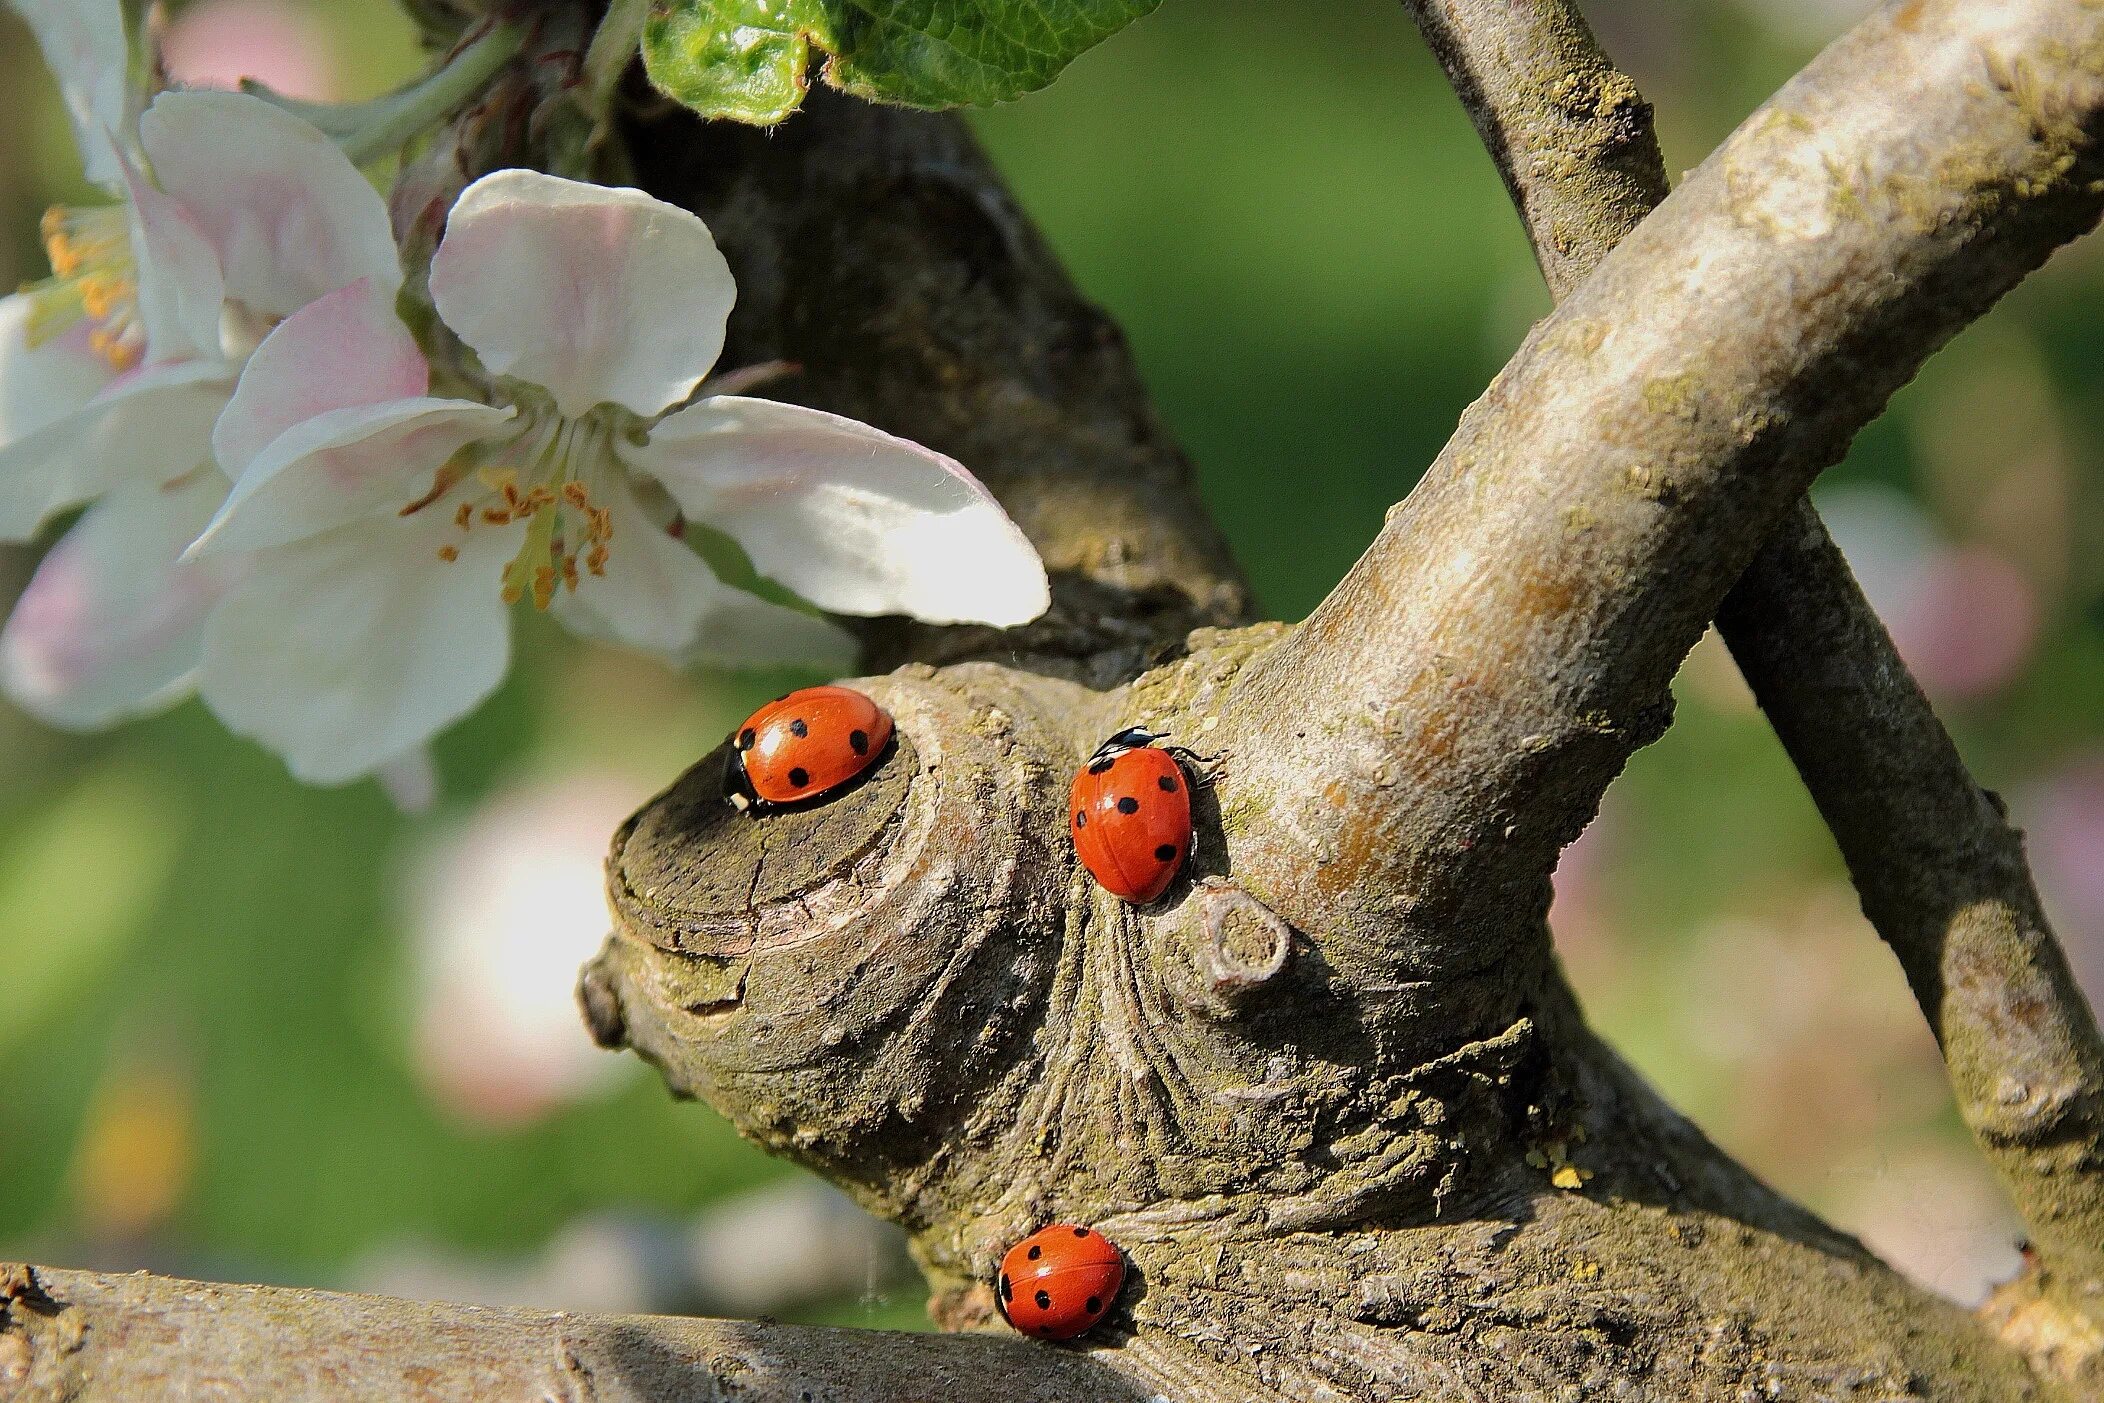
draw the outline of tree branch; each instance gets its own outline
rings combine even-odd
[[[1839,843],[1871,922],[1894,951],[1939,1042],[1961,1114],[2008,1189],[2032,1236],[2047,1296],[2104,1324],[2104,1041],[2046,920],[2016,833],[1996,799],[1979,788],[1858,587],[1840,553],[1806,505],[1765,548],[1726,602],[1717,622]]]
[[[1550,292],[1560,301],[1669,193],[1648,102],[1602,52],[1577,7],[1566,0],[1405,0],[1406,7],[1439,61],[1488,150],[1517,208]]]
[[[272,1287],[214,1285],[139,1274],[114,1275],[0,1265],[0,1403],[144,1403],[148,1400],[207,1397],[227,1403],[342,1403],[350,1398],[410,1403],[716,1403],[731,1398],[761,1403],[1062,1403],[1078,1398],[1137,1403],[1146,1395],[1088,1357],[996,1336],[963,1338],[748,1322],[496,1309]]]
[[[2055,1299],[2101,1316],[2104,1309],[2104,1043],[2043,916],[2015,835],[1976,785],[1809,503],[1801,500],[1726,600],[1716,622],[1843,849],[1873,924],[1898,956],[1945,1054],[1960,1110],[2029,1225]],[[1594,42],[1575,6],[1565,1],[1410,0],[1410,7],[1491,150],[1527,225],[1552,293],[1561,298],[1664,197],[1663,169],[1645,107]],[[1631,171],[1658,173],[1656,185],[1631,178]]]
[[[2075,0],[1927,0],[1888,7],[1845,36],[1750,119],[1531,335],[1361,561],[1295,636],[1245,671],[1236,683],[1237,781],[1256,793],[1232,836],[1237,874],[1298,925],[1332,931],[1332,955],[1398,971],[1492,967],[1531,938],[1520,915],[1546,909],[1548,871],[1630,753],[1666,723],[1671,673],[1789,505],[1934,349],[2099,214],[2097,134],[2104,121],[2104,12]],[[1313,769],[1335,777],[1313,791],[1299,779]]]

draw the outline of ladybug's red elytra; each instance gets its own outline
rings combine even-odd
[[[1174,754],[1154,744],[1161,738],[1138,727],[1118,732],[1103,743],[1073,780],[1068,825],[1078,858],[1103,887],[1127,902],[1145,905],[1166,891],[1188,856],[1193,838],[1190,778]]]
[[[1085,1226],[1057,1223],[1037,1231],[1012,1247],[1002,1260],[996,1282],[996,1301],[1005,1319],[1021,1333],[1049,1340],[1071,1339],[1098,1324],[1109,1311],[1124,1281],[1126,1267],[1122,1251],[1101,1233]]]
[[[756,710],[733,735],[733,752],[726,768],[725,795],[739,809],[754,813],[823,796],[842,787],[872,767],[882,755],[893,733],[893,720],[873,699],[851,688],[827,685],[796,690]]]

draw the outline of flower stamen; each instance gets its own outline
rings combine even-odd
[[[53,276],[22,290],[33,299],[27,335],[29,346],[40,346],[65,334],[84,321],[91,323],[87,338],[89,351],[113,371],[121,373],[138,365],[145,352],[145,332],[138,318],[136,270],[123,208],[112,205],[77,210],[53,205],[43,216],[40,228]]]

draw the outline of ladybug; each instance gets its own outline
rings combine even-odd
[[[756,813],[833,793],[871,768],[881,757],[894,732],[892,718],[866,694],[841,686],[818,686],[794,691],[756,710],[735,733],[733,753],[725,769],[725,795],[738,810]]]
[[[1089,1227],[1061,1223],[1045,1227],[1014,1245],[1002,1259],[996,1285],[996,1300],[1004,1318],[1021,1333],[1051,1340],[1071,1339],[1097,1325],[1109,1311],[1123,1283],[1126,1270],[1123,1254],[1113,1242]]]
[[[1079,860],[1105,889],[1133,904],[1149,904],[1167,889],[1188,856],[1194,835],[1188,776],[1172,750],[1154,746],[1160,737],[1137,727],[1117,732],[1099,747],[1072,783],[1069,829]]]

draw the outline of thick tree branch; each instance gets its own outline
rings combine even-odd
[[[2016,836],[1976,785],[1808,502],[1800,502],[1727,598],[1717,623],[1842,847],[1873,923],[1898,956],[1945,1053],[1960,1110],[2029,1223],[2051,1295],[2097,1316],[2104,1308],[2104,1044],[2039,907]],[[1496,159],[1533,238],[1550,290],[1560,299],[1665,196],[1662,168],[1646,110],[1594,42],[1575,6],[1562,0],[1490,4],[1480,0],[1412,0],[1410,6]],[[1655,186],[1630,179],[1631,169],[1660,173]]]
[[[2097,134],[2104,120],[2104,11],[2076,0],[1928,0],[1889,6],[1844,37],[1757,113],[1539,326],[1353,571],[1301,630],[1237,680],[1237,781],[1255,791],[1232,845],[1237,874],[1298,924],[1332,930],[1331,956],[1399,970],[1491,966],[1528,937],[1516,914],[1546,907],[1548,871],[1630,753],[1665,724],[1670,675],[1781,514],[1929,353],[2099,214]],[[1335,776],[1316,790],[1299,781],[1313,769]]]
[[[1018,1338],[957,1338],[747,1322],[498,1309],[304,1290],[208,1284],[139,1274],[117,1275],[0,1265],[0,1403],[151,1403],[155,1400],[208,1398],[227,1403],[341,1403],[352,1398],[401,1403],[786,1403],[1062,1403],[1081,1398],[1138,1403],[1145,1395],[1087,1357],[1031,1345]]]

